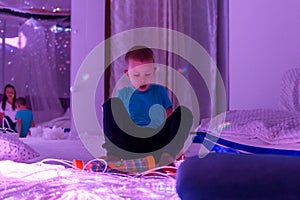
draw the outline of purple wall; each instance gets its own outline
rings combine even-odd
[[[71,9],[72,34],[71,41],[71,87],[75,80],[77,72],[80,66],[83,61],[93,48],[95,48],[98,44],[104,40],[105,4],[105,0],[90,0],[86,1],[78,0],[72,0]],[[103,102],[104,96],[104,90],[96,93],[95,99],[99,99],[99,102]],[[75,127],[73,120],[72,119],[71,126],[72,134],[77,133]],[[103,84],[104,83],[98,83]]]
[[[281,78],[286,69],[300,67],[300,0],[295,0],[229,0],[230,46],[230,109],[276,108],[278,104]]]

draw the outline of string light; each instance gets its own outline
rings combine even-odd
[[[79,170],[72,168],[64,168],[62,165],[46,164],[46,162],[58,162],[66,166],[72,166],[70,161],[54,159],[46,159],[37,163],[29,164],[1,161],[0,164],[5,171],[1,176],[0,187],[0,198],[3,199],[51,199],[82,199],[107,199],[163,199],[170,199],[179,200],[175,187],[176,183],[175,178],[163,173],[152,173],[156,170],[164,168],[162,167],[145,172],[134,176],[130,176],[125,174],[105,173],[101,173],[84,170]],[[8,168],[5,164],[10,166]]]
[[[64,30],[62,26],[55,24],[56,25],[52,25],[50,28],[51,32],[55,33],[59,33],[63,31]]]

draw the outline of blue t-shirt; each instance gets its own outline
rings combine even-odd
[[[18,110],[16,113],[15,118],[17,121],[20,117],[21,119],[21,130],[20,137],[26,137],[31,125],[31,123],[33,119],[33,115],[31,110]],[[15,130],[18,130],[17,124]]]
[[[153,128],[157,128],[159,126],[164,122],[165,118],[165,113],[166,109],[172,107],[172,104],[168,96],[167,91],[162,85],[151,84],[147,90],[142,92],[137,90],[133,87],[125,87],[118,91],[117,97],[121,99],[125,106],[130,116],[134,123],[140,126],[145,126]]]

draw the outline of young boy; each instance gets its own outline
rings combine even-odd
[[[33,127],[34,125],[33,116],[32,111],[27,109],[27,106],[25,98],[21,97],[18,97],[16,101],[16,107],[18,111],[16,112],[15,119],[17,120],[16,129],[16,130],[19,135],[19,137],[25,137],[28,135],[30,127]]]
[[[180,106],[172,113],[172,104],[168,96],[166,88],[160,85],[153,84],[155,72],[154,57],[152,50],[144,46],[135,46],[128,51],[125,56],[125,60],[127,65],[125,72],[133,86],[123,88],[117,92],[117,98],[111,98],[103,104],[104,118],[104,123],[105,142],[103,146],[107,151],[107,155],[108,159],[134,159],[148,155],[152,155],[160,165],[171,164],[182,148],[191,128],[193,118],[191,113],[185,106]]]

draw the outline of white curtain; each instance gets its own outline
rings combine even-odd
[[[157,74],[157,82],[161,83],[169,88],[172,99],[176,107],[179,103],[187,106],[194,112],[199,112],[200,117],[193,123],[197,126],[202,118],[206,118],[226,110],[227,102],[226,92],[227,90],[227,68],[226,59],[220,60],[222,51],[220,41],[228,39],[220,34],[220,25],[226,11],[225,3],[218,0],[203,0],[199,1],[191,0],[180,1],[168,0],[115,0],[110,2],[110,31],[111,37],[128,32],[133,35],[128,42],[128,36],[124,36],[125,40],[112,40],[111,45],[111,52],[113,61],[110,70],[110,95],[112,96],[115,90],[128,82],[123,72],[125,68],[124,55],[119,55],[124,52],[117,52],[121,48],[128,47],[132,44],[148,45],[150,47],[154,47],[155,61],[160,69]],[[165,28],[172,31],[164,31],[162,35],[159,31],[139,33],[133,30],[145,27],[154,27]],[[177,31],[194,41],[179,43],[177,35],[172,32]],[[194,44],[198,44],[205,50],[202,52],[194,52],[200,48],[195,48]],[[191,85],[192,90],[182,83],[186,80]],[[204,53],[208,53],[210,60],[208,60]],[[158,40],[158,44],[151,45]],[[192,98],[194,93],[197,98]],[[144,43],[140,44],[141,39]],[[181,55],[187,55],[185,58]],[[180,75],[182,79],[178,78]]]

